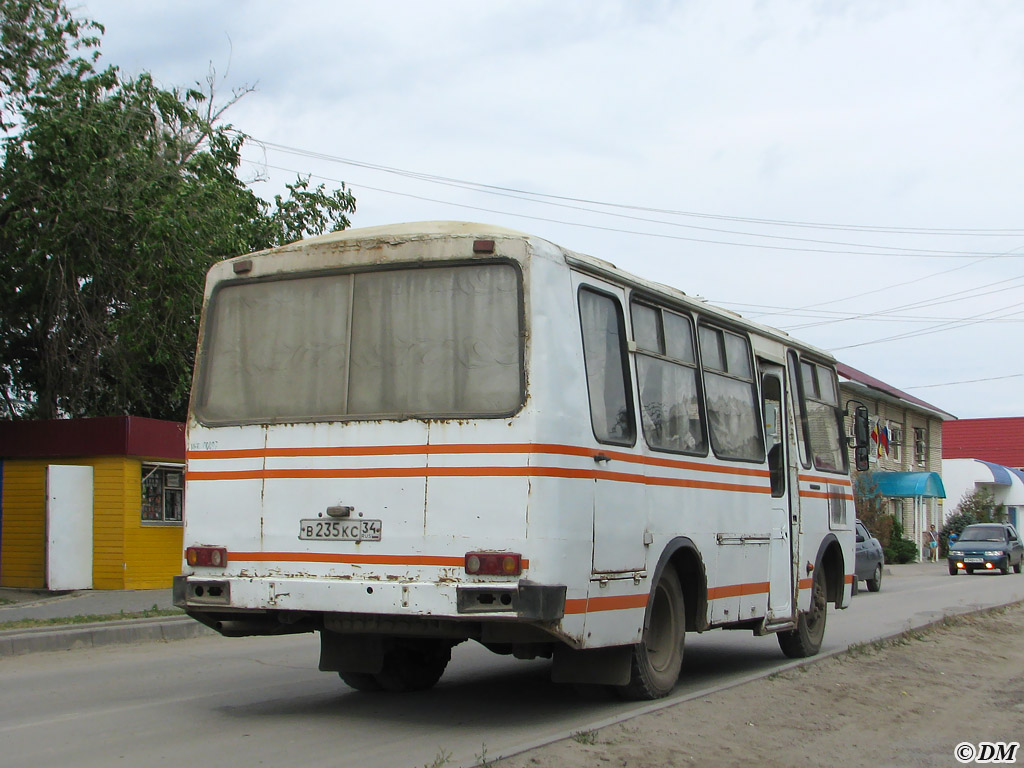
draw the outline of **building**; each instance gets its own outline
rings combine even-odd
[[[172,576],[181,571],[185,449],[184,424],[127,416],[92,419],[0,422],[0,586],[45,589],[133,589],[170,587]]]
[[[952,512],[965,495],[983,489],[991,492],[994,503],[1003,507],[1007,521],[1019,529],[1021,523],[1024,519],[1024,470],[973,458],[943,458],[943,476],[949,499],[948,511]]]
[[[1024,519],[1024,430],[1024,417],[963,419],[949,424],[943,445],[943,477],[947,479],[951,510],[965,494],[984,488],[992,493],[995,503],[1003,505],[1009,522],[1019,528]]]
[[[1006,418],[983,418],[958,420],[947,425],[943,446],[943,459],[960,459],[967,458],[980,459],[1016,469],[1024,469],[1024,417],[1008,417]]]
[[[941,528],[946,494],[941,474],[945,426],[956,423],[956,417],[918,398],[840,362],[837,367],[841,395],[845,405],[853,401],[868,407],[871,425],[870,470],[879,492],[884,497],[886,510],[897,517],[903,526],[905,538],[916,542],[923,553],[925,545],[924,533],[931,524]],[[852,431],[852,416],[849,416],[848,429]]]

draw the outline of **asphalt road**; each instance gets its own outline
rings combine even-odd
[[[277,638],[230,639],[207,637],[177,642],[0,658],[0,767],[72,764],[82,768],[93,766],[269,765],[413,768],[432,764],[438,753],[451,754],[449,765],[472,765],[483,752],[490,759],[665,705],[625,703],[598,691],[585,692],[547,682],[547,662],[522,662],[493,655],[476,645],[464,644],[455,649],[448,671],[435,690],[409,695],[361,694],[347,689],[335,675],[317,672],[318,642],[314,635]],[[946,576],[945,566],[918,566],[885,579],[881,593],[860,592],[850,610],[830,613],[823,654],[927,624],[947,614],[1024,600],[1024,575]],[[692,698],[721,685],[736,684],[792,664],[780,654],[775,637],[756,638],[747,632],[717,632],[688,636],[684,673],[673,699]]]

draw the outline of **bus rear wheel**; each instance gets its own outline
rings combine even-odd
[[[819,652],[823,640],[827,617],[827,594],[824,569],[820,567],[814,570],[811,603],[809,610],[800,614],[795,629],[778,633],[778,642],[783,653],[790,658],[803,658],[815,655]]]
[[[434,686],[442,676],[450,660],[452,644],[444,640],[422,639],[404,639],[391,641],[385,648],[380,671],[373,673],[341,670],[337,673],[345,683],[356,690],[367,692],[373,691],[406,692],[425,690]]]
[[[648,700],[664,697],[675,688],[682,666],[685,637],[685,616],[683,591],[677,574],[670,565],[665,569],[651,595],[646,617],[642,642],[632,647],[631,656],[630,682],[617,690],[624,699]]]
[[[341,679],[350,687],[356,690],[365,692],[372,691],[380,691],[381,687],[373,674],[358,672],[354,672],[342,670],[338,672]]]
[[[382,670],[375,675],[376,682],[384,691],[403,692],[425,690],[434,686],[442,676],[451,658],[451,644],[443,640],[407,640],[396,644],[385,653]]]

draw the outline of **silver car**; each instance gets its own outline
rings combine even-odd
[[[856,521],[856,540],[855,573],[853,589],[854,594],[858,591],[859,581],[866,581],[869,591],[878,592],[881,588],[884,560],[883,550],[879,541],[871,535],[862,522]]]

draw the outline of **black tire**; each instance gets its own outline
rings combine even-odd
[[[852,595],[855,596],[859,593],[859,580],[855,573],[852,584]]]
[[[954,563],[950,562],[948,566],[949,575],[954,576],[958,574],[958,568]]]
[[[883,570],[881,563],[876,565],[872,577],[866,581],[869,591],[878,593],[880,591],[882,582]]]
[[[777,636],[781,650],[788,658],[803,658],[815,655],[819,652],[823,640],[827,618],[827,593],[824,570],[820,565],[814,572],[810,610],[800,613],[796,629],[779,632]]]
[[[1000,568],[1001,575],[1008,575],[1011,571],[1010,558],[1007,554],[1005,565]]]
[[[685,637],[685,614],[684,597],[677,573],[669,565],[662,574],[652,593],[647,609],[642,643],[632,646],[630,682],[616,691],[624,698],[639,700],[649,700],[663,697],[671,693],[677,683],[683,660]]]
[[[382,670],[373,676],[380,689],[391,692],[405,692],[425,690],[434,686],[442,676],[451,657],[451,645],[445,641],[423,640],[407,640],[397,644],[385,651]]]
[[[1016,563],[1013,567],[1014,573],[1019,574],[1022,572],[1022,565],[1024,565],[1024,557]]]
[[[343,682],[357,691],[367,692],[380,691],[381,687],[373,674],[345,671],[339,671],[338,673]]]

